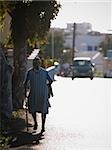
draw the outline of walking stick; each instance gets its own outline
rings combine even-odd
[[[26,123],[27,131],[29,131],[28,124],[28,97],[26,97],[25,100],[25,104],[26,108],[25,106],[26,112]]]
[[[27,131],[29,131],[28,126],[28,99],[29,93],[30,91],[28,89],[25,99],[25,104],[26,116],[26,123]]]

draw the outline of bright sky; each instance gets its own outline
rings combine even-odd
[[[112,4],[112,0],[60,0],[60,2],[62,6],[58,15],[54,21],[52,21],[51,27],[55,27],[66,28],[67,23],[75,23],[73,22],[80,23],[87,22],[92,24],[92,30],[98,31],[101,32],[106,32],[112,33]],[[109,31],[110,29],[111,31]]]

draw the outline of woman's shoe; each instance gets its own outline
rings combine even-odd
[[[42,128],[41,131],[41,133],[45,132],[45,128]]]

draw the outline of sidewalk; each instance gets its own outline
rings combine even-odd
[[[9,150],[16,150],[31,149],[30,146],[33,146],[39,144],[39,140],[43,139],[42,137],[44,136],[40,133],[33,133],[33,122],[30,114],[28,112],[28,128],[29,130],[27,131],[26,123],[25,118],[26,120],[25,116],[26,118],[25,110],[21,110],[21,111],[22,116],[21,114],[20,118],[15,119],[11,120],[10,127],[10,131],[7,136],[11,137],[11,139],[9,143]]]

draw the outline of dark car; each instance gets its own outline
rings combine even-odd
[[[91,61],[91,58],[87,57],[76,57],[73,59],[72,72],[72,80],[77,77],[79,78],[84,77],[82,78],[87,77],[88,77],[92,80],[94,76],[94,65]]]

